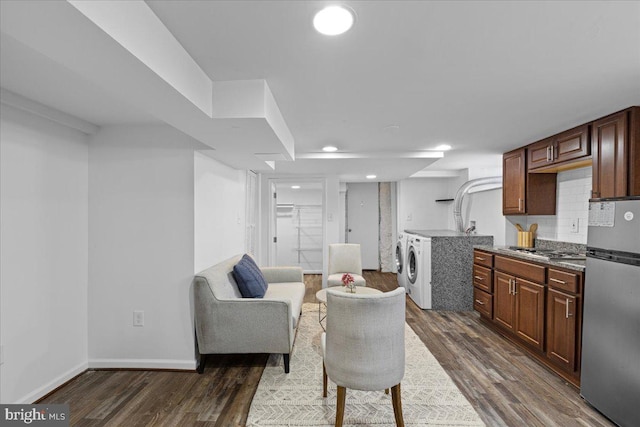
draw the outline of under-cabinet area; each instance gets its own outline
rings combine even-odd
[[[575,386],[579,386],[580,378],[581,330],[582,320],[582,297],[584,278],[584,272],[579,268],[564,267],[510,256],[506,254],[483,249],[474,249],[473,281],[474,287],[474,309],[479,312],[483,321],[489,326],[525,350],[531,355]]]

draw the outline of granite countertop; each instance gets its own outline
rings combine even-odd
[[[473,248],[496,254],[508,255],[512,257],[535,262],[549,266],[554,266],[577,271],[584,272],[585,270],[586,261],[580,260],[569,260],[563,261],[546,259],[539,256],[524,253],[516,251],[505,246],[498,246],[476,245]]]
[[[492,236],[476,234],[469,234],[452,230],[409,230],[405,229],[404,232],[408,234],[411,234],[426,238],[435,237],[492,237]]]

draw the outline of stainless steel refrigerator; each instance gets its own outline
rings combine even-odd
[[[594,407],[618,425],[626,427],[640,426],[640,198],[590,203],[584,295],[581,380],[581,395]]]

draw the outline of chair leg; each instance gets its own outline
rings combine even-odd
[[[344,414],[346,397],[346,388],[338,385],[337,390],[337,401],[336,416],[335,427],[342,427],[343,423]]]
[[[284,368],[285,373],[288,374],[290,371],[290,354],[286,353],[288,354],[283,354]]]
[[[325,365],[323,360],[323,397],[325,398],[327,397],[328,379]]]
[[[392,400],[396,425],[398,427],[404,427],[404,423],[403,418],[401,400],[401,395],[400,384],[396,384],[398,385],[393,386],[391,390],[392,396]]]

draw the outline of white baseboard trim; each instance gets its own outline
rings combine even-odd
[[[161,369],[192,370],[196,370],[196,363],[195,359],[191,360],[156,359],[90,359],[88,365],[90,369]]]
[[[31,404],[54,390],[88,369],[88,362],[84,362],[62,374],[28,394],[19,399],[13,403],[20,404]]]

